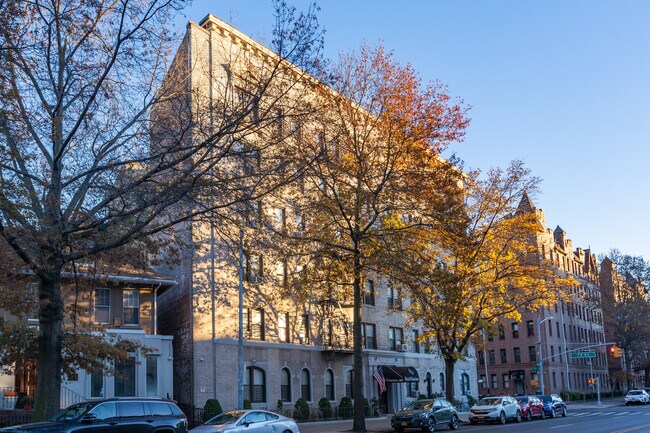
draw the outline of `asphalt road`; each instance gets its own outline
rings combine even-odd
[[[574,409],[570,408],[567,418],[559,417],[554,419],[534,420],[529,422],[523,421],[519,423],[509,422],[505,425],[483,424],[476,425],[462,424],[456,432],[477,433],[576,433],[650,433],[650,406],[628,406],[621,405],[600,408]],[[327,423],[305,424],[300,424],[300,433],[318,433],[349,432],[351,428],[351,421],[340,421]],[[369,432],[378,433],[387,433],[394,432],[390,427],[390,420],[386,417],[375,419],[367,419],[366,426]],[[452,431],[446,426],[441,426],[435,431]],[[420,433],[420,430],[407,430],[407,433],[411,432]]]

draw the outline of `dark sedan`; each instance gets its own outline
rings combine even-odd
[[[423,399],[413,401],[401,410],[395,413],[391,420],[391,425],[397,433],[401,433],[408,428],[416,428],[431,432],[435,431],[436,427],[447,424],[454,431],[460,423],[456,409],[446,400],[442,399]]]
[[[567,415],[567,410],[566,405],[562,399],[556,394],[550,395],[543,395],[538,397],[542,402],[544,406],[544,411],[545,415],[554,418],[559,415],[566,417]]]

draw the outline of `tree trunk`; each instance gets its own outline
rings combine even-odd
[[[355,244],[354,255],[354,277],[353,281],[354,301],[353,328],[353,338],[354,342],[353,353],[353,368],[354,372],[353,383],[354,412],[353,417],[353,431],[361,433],[366,432],[364,407],[363,400],[364,396],[363,383],[363,366],[362,349],[361,326],[362,312],[361,291],[361,275],[360,252],[358,248],[358,244]]]
[[[631,351],[629,350],[625,350],[625,348],[623,352],[624,354],[626,374],[626,386],[627,386],[626,390],[629,390],[633,388],[633,375],[631,359]]]
[[[445,364],[445,394],[446,398],[449,402],[453,402],[455,394],[454,391],[454,374],[455,364],[457,360],[453,358],[444,358]]]
[[[57,413],[60,409],[60,401],[63,329],[63,307],[60,283],[60,268],[58,273],[53,273],[46,278],[41,277],[39,289],[39,348],[37,382],[37,391],[35,399],[34,413],[33,417],[34,421],[40,421],[48,419]]]

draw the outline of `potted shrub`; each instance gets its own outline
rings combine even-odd
[[[332,414],[332,410],[330,402],[326,397],[324,397],[319,400],[318,404],[321,417],[321,418],[326,419],[327,419],[331,418]]]
[[[204,421],[212,418],[217,415],[221,414],[223,411],[219,401],[216,399],[208,399],[205,404],[203,409],[204,409],[203,417]]]
[[[294,413],[293,417],[298,420],[307,420],[309,417],[309,406],[306,400],[301,397],[296,402],[294,408]]]
[[[353,407],[352,400],[348,397],[343,397],[340,402],[339,405],[338,412],[339,410],[339,416],[343,418],[348,418],[352,417],[353,413]]]

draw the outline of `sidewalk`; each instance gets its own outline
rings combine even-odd
[[[298,424],[301,433],[329,433],[348,432],[352,430],[352,419],[345,420],[308,422]],[[597,409],[618,406],[623,404],[622,398],[616,398],[612,399],[605,399],[601,400],[601,406],[598,406],[596,401],[582,402],[567,402],[568,411],[584,409]],[[366,428],[369,433],[392,432],[390,421],[391,415],[386,415],[379,417],[366,419]],[[469,423],[468,416],[470,412],[458,412],[459,418],[463,423]]]

